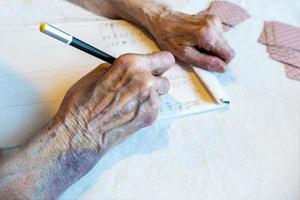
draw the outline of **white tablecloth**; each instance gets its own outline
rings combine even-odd
[[[300,198],[300,82],[290,80],[286,78],[283,65],[268,58],[265,47],[256,42],[262,29],[264,20],[277,20],[295,25],[300,27],[300,0],[250,0],[232,0],[249,11],[251,18],[226,34],[238,57],[232,62],[227,74],[218,76],[233,102],[229,110],[186,117],[157,123],[152,127],[140,131],[128,140],[111,151],[94,167],[92,171],[67,190],[62,199],[179,199],[250,199],[274,200],[285,199],[295,200]],[[62,0],[53,0],[48,2],[43,0],[0,0],[0,28],[4,26],[20,26],[34,24],[44,21],[53,23],[74,21],[95,20],[99,18]],[[192,13],[204,8],[208,5],[209,1],[205,0],[165,1],[177,9]]]

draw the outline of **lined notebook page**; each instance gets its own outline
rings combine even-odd
[[[51,118],[57,110],[68,88],[73,84],[81,77],[90,71],[102,61],[45,35],[40,33],[37,26],[32,27],[24,27],[4,29],[0,30],[1,45],[0,52],[0,106],[1,110],[0,117],[0,148],[16,145],[21,143]],[[159,51],[157,46],[140,30],[123,21],[108,21],[78,23],[56,24],[57,27],[115,56],[130,52],[135,53],[147,53]],[[171,87],[169,94],[161,97],[161,103],[159,119],[164,119],[213,110],[223,106],[215,103],[215,102],[196,75],[191,70],[186,67],[182,67],[177,65],[164,75],[171,81]]]

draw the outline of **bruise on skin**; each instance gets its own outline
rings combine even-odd
[[[90,171],[96,162],[101,158],[103,154],[96,153],[89,149],[76,150],[76,151],[72,150],[59,156],[58,161],[58,165],[54,167],[53,166],[51,179],[47,181],[49,185],[55,185],[55,187],[51,187],[51,196],[57,197],[71,185],[77,181],[89,171]],[[68,177],[67,179],[64,177]]]
[[[56,134],[55,132],[52,132],[50,135],[51,138],[55,138]]]

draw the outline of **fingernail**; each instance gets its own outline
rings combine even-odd
[[[230,49],[230,57],[228,61],[228,63],[232,61],[235,56],[236,53],[235,52],[233,49]]]
[[[225,65],[221,65],[221,67],[220,65],[217,71],[217,72],[224,73],[226,70],[226,66]]]
[[[226,65],[214,65],[213,69],[211,70],[213,71],[221,73],[224,73],[226,70]]]

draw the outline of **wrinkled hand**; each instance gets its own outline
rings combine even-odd
[[[159,17],[153,17],[152,22],[147,28],[155,38],[158,44],[163,50],[167,50],[174,54],[178,59],[186,63],[203,68],[210,71],[225,72],[227,65],[234,57],[234,51],[229,46],[224,37],[221,22],[216,16],[210,15],[188,15],[183,13],[171,11],[167,9],[159,13]]]
[[[56,199],[72,184],[78,180],[92,168],[103,155],[113,147],[141,128],[151,125],[157,117],[159,109],[159,96],[168,93],[169,83],[167,79],[159,77],[175,63],[174,57],[168,51],[154,54],[148,55],[139,55],[129,54],[119,57],[112,66],[108,64],[101,65],[78,81],[67,93],[57,114],[26,143],[9,155],[0,157],[0,193],[1,199]]]
[[[67,146],[78,146],[78,137],[82,146],[75,147],[76,151],[92,147],[102,149],[92,149],[96,151],[106,150],[115,145],[121,142],[132,133],[144,127],[152,124],[157,117],[159,110],[159,95],[167,94],[169,87],[169,83],[167,79],[160,76],[174,64],[175,60],[173,56],[168,52],[161,52],[156,54],[146,55],[139,55],[129,54],[119,57],[112,66],[108,64],[101,65],[84,77],[78,82],[68,91],[57,115],[64,123],[68,132],[68,142]],[[87,144],[87,146],[82,145]]]

